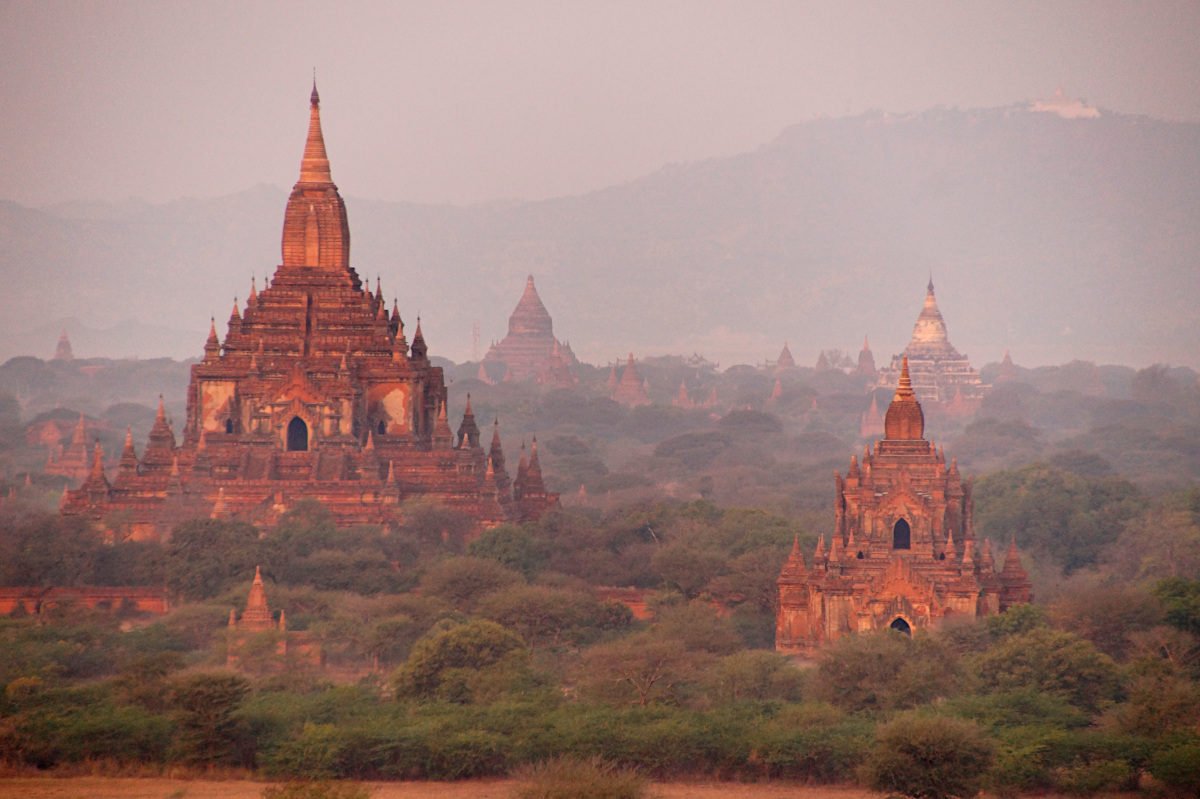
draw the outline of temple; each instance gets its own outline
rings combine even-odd
[[[319,641],[307,632],[288,631],[285,613],[281,610],[276,622],[268,604],[260,568],[256,566],[256,571],[247,600],[246,607],[239,619],[235,609],[231,609],[229,619],[229,633],[227,639],[227,665],[232,667],[243,666],[246,652],[255,648],[254,637],[266,633],[275,633],[274,640],[266,642],[272,644],[273,651],[267,658],[268,662],[286,659],[301,660],[313,665],[323,665],[323,653]]]
[[[509,319],[507,335],[499,342],[493,342],[483,361],[502,361],[507,367],[507,379],[516,380],[535,379],[539,382],[562,386],[573,384],[576,380],[571,370],[577,361],[568,344],[558,341],[553,334],[553,322],[535,288],[533,276],[529,274],[524,292]]]
[[[776,650],[784,654],[805,657],[840,635],[890,628],[904,633],[936,626],[949,617],[974,618],[1002,612],[1013,605],[1031,601],[1031,587],[1013,542],[999,570],[988,541],[976,542],[972,521],[971,482],[962,480],[953,458],[947,466],[943,453],[923,437],[924,415],[911,381],[907,363],[902,361],[898,388],[885,416],[885,437],[864,451],[862,464],[853,456],[845,479],[835,472],[836,495],[835,524],[828,548],[822,535],[808,565],[797,540],[778,580],[779,602],[776,624]]]
[[[73,350],[66,330],[64,329],[61,334],[56,346],[55,354],[53,360],[62,361],[70,361],[74,360]]]
[[[317,499],[340,525],[403,523],[401,503],[410,496],[432,497],[475,518],[481,527],[536,518],[558,501],[541,486],[540,470],[528,477],[520,497],[512,495],[497,432],[490,453],[482,448],[469,401],[457,437],[450,428],[443,369],[431,365],[419,318],[410,347],[396,302],[389,313],[378,279],[373,294],[350,265],[350,234],[345,205],[332,179],[321,128],[319,98],[314,85],[310,105],[310,123],[298,180],[286,204],[282,237],[282,263],[260,290],[253,280],[243,310],[235,300],[223,342],[212,324],[201,361],[192,367],[184,424],[176,432],[161,405],[141,458],[128,435],[114,479],[108,480],[98,448],[83,486],[64,495],[60,510],[97,520],[123,519],[122,536],[158,541],[182,520],[200,517],[229,518],[269,527],[301,499]]]
[[[611,398],[617,402],[627,407],[636,407],[651,404],[646,389],[646,384],[636,367],[632,353],[629,353],[628,360],[619,382],[614,382],[616,377],[614,363],[610,369],[609,387],[612,391]]]
[[[65,477],[72,481],[82,481],[89,475],[92,465],[92,454],[88,445],[89,430],[93,431],[100,426],[93,424],[89,425],[82,412],[78,422],[74,427],[70,444],[64,447],[60,440],[49,443],[50,453],[43,470],[46,473]],[[44,430],[50,439],[58,429],[56,426]]]
[[[903,352],[893,358],[889,368],[880,370],[878,374],[878,387],[889,387],[896,384],[900,374],[902,360],[907,360],[911,373],[912,387],[919,401],[947,406],[959,396],[954,410],[965,413],[973,412],[977,407],[986,386],[982,386],[979,372],[971,367],[967,357],[956,350],[949,342],[947,328],[936,302],[933,283],[930,279],[924,304],[915,324],[912,339]]]

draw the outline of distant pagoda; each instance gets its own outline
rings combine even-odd
[[[53,360],[60,361],[70,361],[74,360],[73,350],[66,330],[64,329],[61,334],[56,346],[55,354]]]
[[[633,356],[631,352],[620,380],[612,390],[612,399],[619,403],[628,407],[635,407],[652,404],[646,390],[645,381],[637,370]],[[610,375],[615,377],[615,365]]]
[[[533,275],[528,275],[524,291],[509,320],[508,333],[501,342],[494,342],[483,360],[504,362],[508,367],[508,379],[520,381],[533,378],[543,383],[549,383],[562,386],[576,381],[569,371],[578,363],[568,344],[557,340],[553,333],[553,321],[536,291]]]
[[[519,498],[512,495],[496,430],[490,453],[482,448],[469,401],[456,439],[448,422],[447,391],[442,369],[431,365],[419,318],[410,348],[396,302],[389,315],[379,281],[373,294],[349,264],[350,235],[345,205],[332,179],[321,127],[316,85],[311,95],[310,124],[299,177],[287,202],[282,237],[282,263],[260,292],[252,281],[243,314],[235,300],[223,343],[211,326],[202,361],[192,367],[182,439],[178,442],[161,403],[146,448],[139,459],[128,435],[115,477],[110,484],[97,453],[83,487],[64,496],[62,513],[103,520],[121,516],[134,539],[161,539],[180,521],[198,517],[231,518],[269,527],[300,500],[315,499],[329,509],[338,525],[402,523],[400,503],[412,496],[432,497],[475,518],[481,526],[536,518],[558,501],[542,487],[540,468],[530,470]]]
[[[919,401],[947,406],[954,402],[953,410],[960,413],[970,413],[976,408],[986,386],[982,385],[979,372],[971,367],[966,355],[959,353],[949,342],[947,328],[936,302],[933,283],[930,279],[924,304],[915,324],[912,339],[903,352],[893,357],[889,368],[879,370],[877,387],[888,387],[898,384],[903,359],[908,362],[913,390]]]

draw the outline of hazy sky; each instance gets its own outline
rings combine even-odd
[[[0,197],[35,206],[70,199],[168,199],[229,194],[263,182],[289,187],[298,172],[312,68],[316,67],[334,179],[348,197],[462,204],[501,198],[542,198],[596,189],[653,171],[666,163],[746,152],[795,122],[878,109],[894,111],[1006,105],[1049,94],[1058,86],[1103,108],[1176,120],[1200,120],[1200,2],[788,2],[611,2],[231,3],[29,2],[0,0]]]

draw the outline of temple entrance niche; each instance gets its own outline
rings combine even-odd
[[[308,428],[305,422],[298,417],[294,417],[288,425],[287,432],[287,451],[307,451],[309,442]]]
[[[905,519],[901,519],[896,522],[893,532],[893,549],[900,550],[907,550],[911,548],[911,529],[909,524]]]
[[[897,617],[889,626],[889,628],[898,632],[911,636],[911,627],[906,620],[901,617]]]

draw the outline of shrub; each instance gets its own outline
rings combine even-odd
[[[490,621],[472,620],[461,623],[442,622],[416,642],[408,659],[393,677],[393,684],[398,694],[413,696],[430,696],[440,693],[444,683],[462,678],[462,670],[476,671],[500,663],[508,653],[525,648],[524,641],[517,635]]]
[[[991,764],[993,755],[991,743],[977,726],[972,723],[952,718],[906,714],[883,726],[862,770],[864,781],[875,790],[897,793],[916,799],[946,799],[950,797],[970,797],[978,793],[983,775]]]
[[[1130,763],[1126,760],[1117,758],[1084,762],[1058,770],[1055,776],[1056,787],[1067,793],[1080,796],[1091,796],[1102,791],[1108,792],[1124,790],[1130,788],[1129,784],[1134,775]]]
[[[1185,795],[1200,796],[1200,741],[1190,741],[1161,751],[1154,756],[1150,768],[1150,773],[1167,787]]]
[[[516,789],[513,795],[516,799],[642,799],[645,795],[645,780],[633,770],[619,768],[598,758],[582,759],[563,757],[518,770],[513,777],[526,784]]]
[[[291,782],[281,785],[272,785],[264,788],[261,795],[263,799],[369,799],[373,791],[366,786],[355,783],[315,782]]]
[[[912,708],[955,693],[959,679],[957,659],[938,641],[920,632],[912,638],[889,630],[876,633],[842,636],[823,652],[813,679],[813,697],[850,711],[886,711]]]

